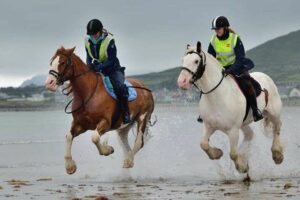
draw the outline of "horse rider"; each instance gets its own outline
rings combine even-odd
[[[235,33],[229,26],[230,26],[229,22],[227,18],[223,16],[219,16],[214,18],[212,22],[212,30],[215,30],[216,34],[212,36],[208,49],[208,53],[212,55],[221,63],[225,70],[222,72],[226,74],[224,75],[231,74],[238,78],[237,79],[242,89],[245,93],[253,112],[253,117],[254,121],[258,121],[264,118],[263,117],[257,106],[256,94],[255,89],[251,81],[251,78],[248,71],[254,67],[254,63],[250,59],[245,57],[245,52],[243,44],[238,34]]]
[[[87,56],[86,61],[87,65],[95,72],[101,72],[104,76],[108,76],[112,83],[119,103],[121,107],[121,111],[124,112],[124,116],[123,121],[126,124],[131,122],[128,105],[128,89],[124,82],[125,71],[125,67],[121,67],[119,60],[117,57],[117,51],[114,39],[112,35],[108,31],[104,29],[102,24],[100,20],[96,19],[93,19],[88,22],[87,27],[87,36],[85,39],[85,47]]]

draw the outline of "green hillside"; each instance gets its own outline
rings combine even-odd
[[[266,73],[270,75],[276,82],[281,83],[300,82],[300,30],[296,31],[288,34],[271,40],[252,49],[247,52],[247,57],[252,58],[256,65],[254,71],[261,71]]]
[[[271,76],[277,83],[300,83],[300,30],[296,31],[288,34],[271,40],[256,47],[252,49],[247,52],[247,57],[251,58],[254,62],[256,66],[253,71],[259,71],[264,72]],[[176,67],[171,69],[160,72],[147,74],[143,75],[135,76],[133,77],[143,80],[150,88],[155,89],[165,87],[169,89],[177,89],[176,80],[180,72],[180,68]]]
[[[164,88],[164,87],[170,89],[175,89],[177,88],[176,81],[177,83],[177,78],[180,72],[180,67],[175,67],[177,68],[174,68],[159,72],[155,73],[151,73],[143,75],[138,75],[133,77],[142,80],[147,86],[154,90]]]

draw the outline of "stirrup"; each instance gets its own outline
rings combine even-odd
[[[198,116],[197,120],[200,124],[201,122],[202,124],[203,120],[199,114],[199,118]]]
[[[127,114],[124,114],[123,121],[124,124],[128,124],[133,122],[131,118],[130,120],[130,116],[128,112]]]
[[[256,122],[264,118],[260,110],[258,109],[257,108],[255,115],[253,112],[253,118],[254,122]]]

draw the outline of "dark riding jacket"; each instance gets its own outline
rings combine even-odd
[[[235,75],[239,75],[247,71],[248,71],[254,67],[254,63],[250,59],[245,57],[245,52],[243,44],[240,38],[238,36],[237,40],[235,48],[234,46],[234,51],[236,58],[235,62],[231,65],[227,67],[226,68],[226,72],[231,73]],[[216,52],[212,44],[210,42],[208,49],[208,53],[209,53],[215,57],[216,57]],[[226,40],[229,36],[229,31],[225,31],[227,32],[221,37],[219,37],[217,36],[219,40]]]
[[[119,59],[117,57],[117,49],[114,40],[112,39],[109,44],[107,48],[107,58],[104,62],[100,63],[96,61],[92,62],[93,60],[89,54],[87,48],[85,48],[86,50],[86,62],[93,70],[97,72],[101,72],[105,75],[108,76],[114,72],[122,69],[120,65]],[[101,39],[95,44],[90,40],[92,39],[88,39],[89,44],[90,46],[91,52],[94,58],[99,59],[99,53],[101,45],[102,40]]]

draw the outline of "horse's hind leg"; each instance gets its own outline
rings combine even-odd
[[[96,146],[101,156],[102,155],[107,156],[113,153],[114,151],[113,147],[110,146],[106,143],[108,142],[101,143],[100,139],[103,134],[109,130],[109,127],[107,122],[105,121],[107,120],[102,120],[97,126],[97,128],[92,135],[92,141]]]
[[[241,127],[241,129],[244,135],[244,138],[239,148],[240,153],[241,157],[242,158],[244,163],[248,163],[248,157],[249,153],[250,143],[253,138],[254,133],[250,126],[248,125],[244,125],[246,126]]]
[[[133,153],[128,141],[128,133],[132,126],[128,126],[122,129],[117,130],[119,137],[120,142],[122,146],[122,148],[124,152],[125,160],[124,158],[123,168],[129,168],[133,167]]]
[[[145,132],[146,134],[148,133],[150,114],[149,116],[147,112],[139,116],[137,122],[138,122],[137,127],[137,131],[138,131],[137,135],[133,149],[134,156],[144,145],[144,136]]]
[[[230,146],[230,156],[233,161],[234,161],[236,168],[240,173],[244,173],[248,172],[248,165],[247,163],[238,152],[237,150],[239,138],[239,130],[237,129],[231,129],[231,130],[227,132],[228,136],[229,136]]]
[[[281,127],[282,123],[279,116],[273,116],[269,114],[269,115],[266,116],[270,118],[264,120],[270,120],[272,124],[273,132],[273,141],[271,149],[272,153],[273,161],[274,159],[275,164],[281,164],[284,158],[283,154],[283,150],[280,139],[280,135]]]
[[[141,114],[137,119],[137,136],[134,145],[133,150],[129,152],[127,159],[124,160],[124,168],[130,168],[134,166],[134,157],[137,152],[143,147],[144,143],[144,135],[148,129],[148,124],[150,116],[148,113],[143,113],[145,114]],[[126,139],[127,141],[127,136]],[[128,145],[128,142],[127,143]],[[126,146],[126,143],[125,144]]]
[[[214,147],[211,147],[209,144],[209,140],[210,136],[214,133],[214,130],[206,125],[207,124],[203,123],[203,134],[202,139],[200,143],[201,148],[206,152],[210,159],[212,159],[212,160],[221,158],[223,154],[222,150]]]

